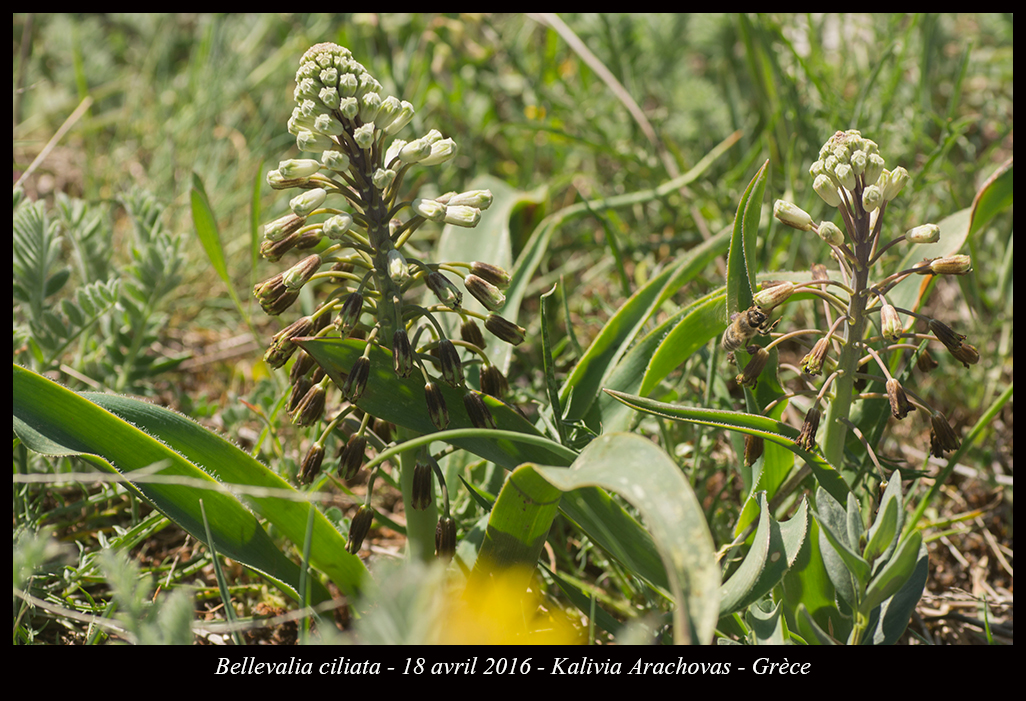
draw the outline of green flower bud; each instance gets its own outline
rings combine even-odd
[[[321,161],[325,167],[337,172],[346,172],[350,166],[350,159],[346,154],[336,150],[328,150],[321,153]]]
[[[360,97],[361,108],[359,112],[360,120],[365,123],[373,122],[381,107],[382,101],[380,95],[376,92],[367,92]]]
[[[481,213],[479,209],[467,206],[447,206],[444,218],[445,223],[468,228],[474,228],[479,222]]]
[[[918,244],[931,243],[938,242],[940,235],[940,228],[934,224],[923,224],[907,231],[904,237],[907,242]]]
[[[328,136],[337,136],[345,132],[345,127],[330,114],[324,113],[317,116],[314,120],[313,131]]]
[[[398,98],[391,96],[387,96],[382,102],[379,110],[375,117],[375,127],[382,130],[386,130],[392,123],[398,114],[401,108]]]
[[[473,274],[468,274],[464,279],[464,283],[468,291],[484,306],[491,311],[496,311],[501,309],[505,302],[505,297],[500,290],[490,283],[478,276]]]
[[[327,193],[325,189],[321,188],[314,188],[295,197],[290,200],[290,207],[293,213],[298,217],[307,217],[324,203]]]
[[[325,235],[334,240],[340,240],[344,239],[346,234],[352,226],[354,222],[353,218],[350,214],[342,212],[327,219],[322,225],[322,230]]]
[[[352,121],[356,119],[359,111],[359,103],[356,97],[352,96],[343,97],[340,101],[339,111],[345,119]]]
[[[524,341],[526,337],[526,333],[525,329],[510,321],[496,314],[490,314],[485,321],[485,326],[488,331],[498,338],[512,345],[518,345]]]
[[[831,178],[824,174],[816,176],[814,183],[814,190],[824,201],[828,206],[835,207],[839,207],[842,201],[836,186]]]
[[[388,169],[377,168],[372,176],[372,182],[377,189],[383,191],[395,180],[397,174],[396,171]]]
[[[856,150],[852,152],[849,162],[853,172],[856,176],[860,176],[864,173],[867,162],[867,154],[861,150]]]
[[[884,198],[887,202],[897,197],[905,186],[911,179],[907,171],[904,167],[898,167],[889,174],[884,192]]]
[[[774,216],[779,220],[786,225],[804,231],[812,230],[813,222],[811,216],[803,210],[792,203],[781,200],[776,200],[774,204]]]
[[[844,244],[844,235],[840,228],[831,222],[825,221],[819,225],[817,232],[821,239],[830,244],[836,246],[840,246]]]
[[[835,175],[838,181],[842,186],[850,191],[855,189],[856,181],[854,172],[850,165],[846,163],[840,163],[835,169]]]

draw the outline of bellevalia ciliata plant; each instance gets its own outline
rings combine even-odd
[[[941,234],[938,226],[925,223],[899,235],[887,235],[883,220],[888,203],[900,194],[911,178],[903,167],[888,170],[876,144],[855,130],[835,133],[820,150],[818,160],[809,168],[817,195],[842,215],[844,231],[828,220],[816,225],[810,215],[788,202],[776,200],[773,213],[782,223],[802,231],[813,231],[829,246],[841,280],[831,279],[823,266],[814,266],[810,282],[764,283],[746,317],[767,325],[772,312],[798,291],[810,291],[827,303],[829,328],[783,333],[765,347],[746,346],[752,358],[737,378],[738,383],[753,387],[767,361],[769,349],[786,339],[802,336],[819,336],[800,363],[804,378],[826,375],[808,409],[796,444],[810,452],[820,447],[827,462],[841,471],[845,466],[845,446],[850,429],[855,432],[887,487],[868,531],[860,507],[858,477],[843,505],[821,487],[817,490],[814,513],[821,530],[820,547],[843,616],[849,621],[848,642],[857,645],[885,615],[875,608],[901,590],[918,601],[925,580],[926,558],[920,531],[901,534],[904,517],[899,470],[885,472],[871,445],[851,419],[853,401],[881,396],[864,390],[870,381],[884,387],[891,414],[899,421],[918,408],[930,415],[930,451],[936,458],[959,447],[959,440],[943,414],[893,376],[909,374],[892,370],[884,356],[906,348],[917,352],[904,360],[925,369],[936,365],[915,341],[931,338],[906,327],[919,318],[965,368],[979,361],[978,351],[941,321],[889,303],[888,292],[912,275],[966,275],[972,268],[967,255],[953,255],[921,261],[910,268],[878,274],[882,254],[895,245],[935,243]],[[735,319],[724,336],[723,347],[734,345],[739,321]],[[873,634],[878,642],[894,638],[879,625]],[[834,638],[817,628],[815,634],[825,642]],[[770,332],[757,324],[754,331]]]
[[[822,412],[819,406],[830,391],[821,445],[825,458],[833,465],[842,465],[844,445],[850,424],[848,419],[859,381],[878,380],[884,383],[892,414],[899,421],[919,406],[931,416],[930,452],[937,457],[958,447],[959,441],[943,414],[896,380],[879,353],[903,347],[902,340],[919,338],[901,317],[924,320],[936,337],[966,368],[980,360],[977,350],[941,321],[888,303],[887,292],[912,275],[965,275],[972,269],[969,255],[954,255],[925,260],[906,270],[900,270],[871,281],[870,276],[884,252],[896,245],[937,242],[941,232],[935,224],[918,225],[901,235],[886,238],[883,221],[888,202],[898,196],[911,178],[903,167],[888,170],[876,144],[855,130],[835,133],[820,150],[819,159],[809,168],[817,194],[830,206],[840,210],[846,232],[827,220],[816,226],[810,215],[789,202],[776,200],[773,215],[787,225],[803,231],[814,231],[828,245],[840,271],[842,282],[834,281],[814,270],[810,283],[768,285],[755,295],[755,304],[766,313],[786,301],[796,290],[814,291],[839,313],[801,362],[806,376],[822,375],[825,363],[832,368],[820,388],[804,422],[799,442],[809,451],[814,446]],[[752,382],[758,373],[747,370],[739,381]],[[876,318],[879,332],[871,331],[870,318]],[[834,347],[836,358],[831,362],[827,353]],[[877,365],[881,373],[869,369]]]
[[[500,399],[509,386],[501,370],[489,362],[478,320],[495,336],[513,345],[524,341],[524,329],[494,313],[503,306],[510,277],[504,270],[484,262],[430,262],[414,249],[411,238],[427,221],[474,228],[493,199],[490,191],[451,192],[436,198],[402,199],[402,186],[409,169],[443,164],[455,156],[456,143],[435,130],[408,142],[396,136],[414,117],[414,106],[382,92],[382,86],[341,46],[321,42],[304,53],[296,74],[295,107],[287,125],[301,151],[316,153],[319,157],[284,161],[266,176],[272,188],[306,190],[290,200],[291,212],[265,225],[261,254],[270,261],[278,261],[294,250],[319,249],[254,287],[254,294],[269,315],[286,313],[305,287],[323,293],[313,310],[276,333],[263,359],[277,369],[296,356],[290,372],[292,391],[288,406],[293,422],[308,427],[324,420],[324,428],[302,462],[301,480],[309,482],[320,472],[327,440],[349,415],[361,416],[356,404],[367,388],[372,345],[390,350],[394,374],[401,379],[418,372],[424,378],[424,410],[439,431],[449,425],[449,414],[439,383],[463,390],[463,403],[475,427],[494,427],[492,416],[477,390],[466,387],[461,351],[481,361],[481,390]],[[294,337],[364,337],[366,350],[350,369],[338,390],[349,405],[325,415],[332,379],[293,341]],[[362,412],[359,425],[340,452],[338,475],[351,480],[363,464],[373,416]],[[421,450],[417,466],[402,464],[415,472],[404,497],[408,512],[434,508],[430,495],[433,459]],[[355,554],[371,524],[372,477],[365,504],[353,519],[347,548]],[[454,544],[453,520],[445,513],[436,533],[436,552],[451,555]],[[484,315],[462,308],[462,294],[448,275],[461,276],[465,287],[491,313]],[[460,316],[460,339],[448,339],[439,318],[443,313]],[[422,307],[412,293],[424,284],[438,302]]]

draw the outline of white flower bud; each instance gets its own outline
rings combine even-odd
[[[386,189],[394,180],[396,176],[396,171],[388,169],[377,168],[372,176],[372,183],[380,190]]]
[[[283,178],[290,179],[303,178],[308,177],[319,171],[320,163],[314,159],[290,159],[279,163],[278,169]]]
[[[295,215],[301,217],[307,217],[312,212],[323,204],[326,198],[326,190],[322,188],[314,188],[303,193],[295,197],[290,200],[290,207]]]
[[[940,234],[940,230],[938,226],[934,224],[926,224],[915,227],[907,232],[904,237],[907,242],[914,243],[933,243],[939,240]]]
[[[374,138],[374,126],[372,122],[361,126],[355,130],[353,135],[355,141],[360,148],[364,150],[369,150],[373,144]]]
[[[493,195],[490,190],[474,190],[454,195],[445,203],[448,205],[462,205],[474,207],[481,210],[485,210],[489,208],[493,201]]]
[[[885,167],[884,159],[876,153],[870,153],[867,158],[867,163],[863,175],[865,185],[872,185],[876,184]]]
[[[298,148],[302,151],[313,152],[319,152],[337,145],[332,139],[327,136],[305,129],[300,129],[296,139]]]
[[[341,240],[353,224],[354,221],[351,215],[345,212],[331,217],[323,223],[322,230],[325,235],[334,240]]]
[[[321,162],[329,169],[340,172],[344,172],[348,170],[350,165],[350,160],[347,154],[334,150],[323,151],[321,158]]]
[[[803,210],[792,203],[781,200],[776,200],[774,204],[774,216],[783,223],[787,225],[800,230],[807,231],[811,229],[813,224],[811,216]]]
[[[401,151],[406,145],[408,142],[401,139],[394,139],[391,143],[386,151],[384,162],[387,165],[391,164],[394,159],[398,158]]]
[[[480,217],[480,210],[476,208],[467,206],[447,206],[444,221],[449,224],[469,228],[475,227],[479,223]]]
[[[392,123],[384,130],[387,135],[393,135],[399,131],[411,121],[415,113],[413,105],[406,101],[402,101],[400,109]]]
[[[373,121],[381,107],[382,101],[380,95],[376,92],[368,92],[362,96],[360,100],[361,104],[359,115],[361,120],[365,123],[369,123]]]
[[[409,279],[408,265],[403,255],[397,249],[390,249],[387,255],[388,274],[392,281],[398,285],[401,285]]]
[[[830,221],[825,221],[820,224],[817,232],[821,239],[830,244],[836,246],[841,246],[844,242],[844,236],[842,230]]]
[[[431,166],[439,164],[452,159],[456,155],[457,145],[451,138],[434,141],[430,146],[430,154],[419,162],[422,165]]]
[[[827,205],[833,207],[839,207],[842,201],[836,186],[831,178],[824,174],[817,176],[814,182],[814,189]]]
[[[354,120],[359,111],[359,104],[357,98],[350,96],[342,99],[340,102],[339,110],[343,117],[349,120]]]
[[[331,114],[324,113],[317,116],[314,121],[314,131],[326,135],[337,136],[343,133],[344,129],[343,125],[334,118]]]
[[[324,87],[319,91],[318,96],[321,103],[329,109],[337,109],[339,105],[340,99],[337,89],[334,87]]]
[[[841,186],[849,190],[850,191],[855,189],[856,183],[855,175],[850,165],[843,163],[837,166],[835,170],[835,175]]]
[[[399,157],[402,163],[417,163],[422,161],[432,153],[431,145],[422,139],[415,139],[404,146],[399,153]]]
[[[432,221],[444,221],[446,212],[446,206],[436,201],[422,198],[415,199],[411,206],[412,210],[418,215]]]
[[[887,180],[887,185],[884,189],[884,199],[887,201],[894,199],[911,179],[907,171],[904,167],[899,167],[891,172]]]
[[[871,212],[879,208],[884,202],[882,189],[876,185],[871,185],[864,188],[862,200],[863,208],[866,212]]]
[[[375,118],[375,126],[379,129],[386,130],[389,125],[391,125],[401,109],[400,101],[395,96],[388,96],[382,102],[379,110]]]

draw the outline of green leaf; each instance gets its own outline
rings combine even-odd
[[[914,571],[898,592],[884,601],[878,609],[874,610],[867,633],[863,639],[864,643],[878,645],[894,645],[905,631],[912,614],[923,594],[929,572],[929,564],[926,546],[921,544]]]
[[[599,391],[616,367],[650,317],[682,286],[704,271],[710,262],[726,248],[728,228],[690,251],[674,265],[653,278],[630,297],[604,326],[567,378],[560,393],[560,401],[570,401],[567,416],[568,421],[580,421],[599,395]],[[686,316],[680,325],[684,327],[678,334],[685,337],[696,332],[690,325],[697,323]],[[711,322],[715,333],[719,333],[720,320],[715,318]]]
[[[871,568],[869,564],[849,545],[847,527],[848,514],[843,507],[821,488],[817,488],[816,507],[813,512],[820,526],[820,546],[828,573],[834,586],[846,601],[854,607],[857,603],[859,593],[863,591],[869,580]]]
[[[769,164],[768,159],[752,179],[742,196],[735,216],[732,236],[727,262],[726,289],[726,314],[723,320],[729,320],[730,314],[746,309],[752,305],[756,275],[755,246],[759,227],[762,202],[765,190]]]
[[[863,554],[864,558],[871,563],[884,554],[885,550],[889,547],[895,534],[899,532],[898,515],[900,500],[891,499],[885,501],[883,506],[878,512],[876,520],[870,530],[870,535]],[[898,482],[901,478],[895,477],[891,482]]]
[[[678,421],[684,421],[731,430],[750,435],[758,436],[782,446],[804,460],[810,467],[819,484],[838,499],[845,501],[850,490],[838,472],[817,453],[806,451],[797,444],[798,430],[768,417],[740,412],[680,406],[606,389],[605,392],[624,404],[636,410]]]
[[[261,573],[285,591],[296,598],[300,568],[281,553],[264,531],[254,516],[209,474],[157,439],[73,392],[35,373],[14,364],[13,376],[14,432],[28,447],[41,454],[56,456],[77,455],[105,470],[130,476],[132,472],[158,464],[165,465],[160,471],[161,476],[182,477],[211,486],[203,494],[214,529],[214,536],[220,552]],[[206,540],[195,487],[178,484],[158,483],[135,484],[129,481],[125,485],[199,540]],[[319,599],[329,595],[321,588]]]
[[[345,538],[318,509],[311,506],[295,488],[261,463],[230,442],[211,432],[184,416],[159,406],[110,394],[83,393],[84,397],[130,422],[169,446],[196,465],[204,469],[224,484],[285,492],[281,495],[265,496],[242,493],[241,498],[256,515],[267,520],[298,547],[303,545],[312,507],[314,512],[310,564],[325,573],[347,594],[358,593],[368,580],[368,573],[360,558],[345,551]]]
[[[911,577],[919,560],[922,537],[921,531],[915,530],[900,544],[895,553],[887,563],[873,579],[867,588],[865,597],[859,607],[863,613],[867,614],[901,589]]]
[[[569,469],[540,466],[533,468],[552,485],[565,492],[589,486],[600,487],[617,493],[637,508],[651,533],[666,570],[670,591],[676,604],[674,611],[674,631],[677,642],[710,643],[718,617],[719,571],[715,558],[715,548],[701,506],[690,485],[670,457],[650,441],[634,434],[605,434],[589,444]]]
[[[722,586],[720,594],[720,616],[746,608],[770,592],[782,579],[791,565],[795,562],[804,541],[808,526],[807,502],[803,499],[798,511],[790,520],[782,524],[771,517],[767,505],[765,492],[758,494],[759,524],[748,552],[740,566]]]

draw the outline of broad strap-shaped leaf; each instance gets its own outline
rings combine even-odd
[[[726,297],[726,312],[723,320],[729,320],[729,314],[749,308],[752,304],[756,275],[755,246],[760,221],[762,202],[765,191],[769,163],[768,159],[752,179],[742,196],[735,216],[732,236],[727,262]]]
[[[253,515],[211,475],[159,440],[70,390],[14,364],[13,375],[13,416],[15,433],[31,450],[53,456],[77,455],[105,470],[130,477],[133,472],[158,464],[166,464],[159,474],[165,477],[177,477],[211,485],[209,490],[181,484],[125,482],[126,486],[200,541],[207,541],[198,499],[203,497],[216,545],[220,553],[232,558],[262,574],[292,596],[298,598],[299,567],[287,558],[274,544]],[[323,586],[315,585],[314,598],[317,602],[329,597]]]
[[[719,570],[715,560],[714,544],[697,497],[675,463],[658,446],[635,434],[607,434],[597,438],[585,449],[569,469],[541,466],[525,466],[510,476],[510,501],[505,505],[501,494],[490,521],[501,525],[501,537],[494,535],[489,541],[504,548],[522,543],[522,558],[536,557],[547,532],[543,522],[555,517],[554,498],[559,491],[570,493],[585,487],[597,487],[617,493],[637,508],[651,534],[666,571],[669,591],[677,605],[674,612],[675,631],[678,641],[710,643],[718,616]],[[478,559],[484,568],[493,557],[486,542]],[[535,473],[530,482],[521,479],[528,469]],[[549,486],[534,481],[540,475]],[[530,535],[529,543],[519,533]]]
[[[798,430],[788,425],[765,416],[750,414],[743,412],[727,411],[675,405],[607,389],[607,393],[626,405],[636,410],[670,419],[718,427],[760,437],[778,444],[793,452],[808,464],[821,487],[841,501],[846,501],[850,489],[842,477],[820,454],[807,451],[797,444]]]
[[[746,608],[770,592],[782,579],[797,557],[804,541],[808,527],[807,503],[804,499],[797,513],[786,522],[780,523],[770,516],[765,493],[761,493],[757,498],[760,509],[759,523],[750,547],[741,564],[721,588],[720,603],[720,616]]]
[[[263,496],[242,492],[239,497],[258,516],[268,521],[299,548],[303,547],[311,507],[313,512],[310,564],[325,573],[346,593],[355,594],[371,582],[367,571],[360,558],[345,551],[346,539],[320,511],[304,500],[301,494],[287,482],[250,455],[228,441],[180,414],[149,403],[109,394],[83,393],[84,397],[128,421],[169,446],[224,484],[284,491],[284,496]]]

